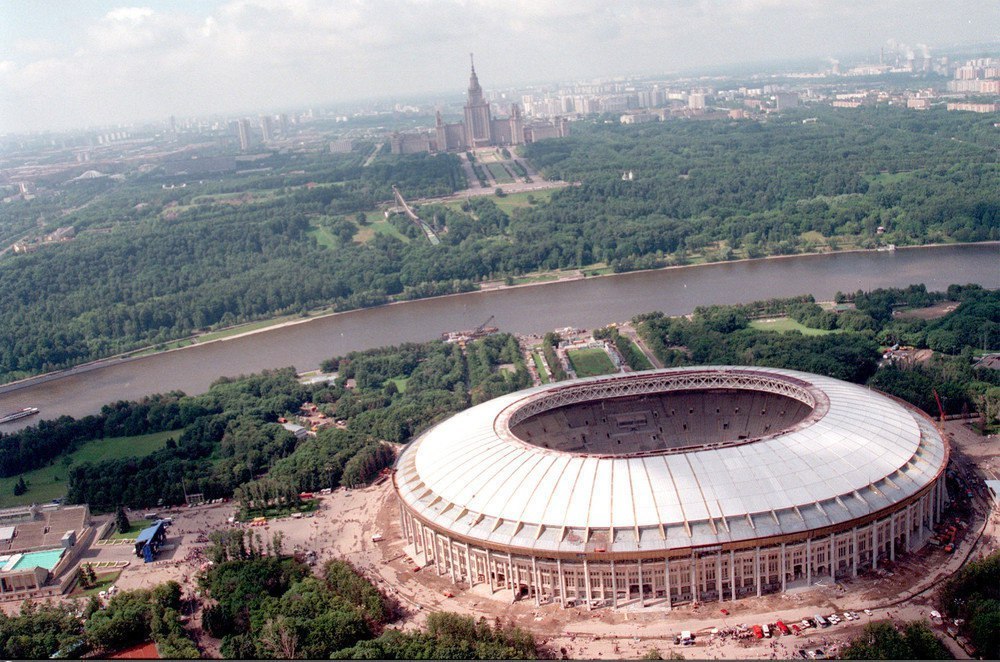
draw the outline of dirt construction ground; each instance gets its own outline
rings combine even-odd
[[[319,568],[326,559],[346,558],[384,591],[398,599],[407,613],[396,627],[413,628],[424,624],[427,612],[444,610],[512,622],[535,633],[546,652],[553,657],[588,658],[639,658],[653,647],[665,654],[672,650],[691,658],[785,658],[797,656],[797,650],[823,648],[830,652],[860,631],[866,622],[883,619],[926,620],[933,605],[933,588],[965,562],[998,549],[999,514],[982,490],[967,504],[957,550],[952,555],[932,546],[899,559],[879,573],[832,585],[819,583],[794,593],[676,608],[625,606],[613,609],[562,608],[556,604],[537,606],[530,600],[514,602],[511,591],[489,592],[488,586],[454,585],[448,575],[439,576],[432,565],[413,572],[414,563],[405,552],[391,480],[383,479],[379,484],[359,490],[341,489],[318,498],[319,506],[312,517],[281,519],[253,529],[267,542],[278,530],[284,534],[283,551],[315,551]],[[155,563],[145,564],[134,556],[130,545],[95,545],[82,561],[130,561],[116,584],[123,589],[146,587],[170,579],[179,581],[189,596],[196,592],[195,576],[203,562],[208,532],[229,526],[234,504],[218,504],[169,512],[175,521],[168,534],[168,549]],[[1000,474],[1000,446],[997,439],[981,438],[957,421],[945,425],[952,444],[953,468],[968,484],[977,485]],[[744,641],[711,634],[712,628],[725,629],[739,624],[792,623],[817,613],[861,611],[869,607],[874,614],[822,630],[808,629],[800,636]],[[675,646],[673,637],[682,630],[689,630],[697,636],[694,647]],[[951,637],[942,636],[957,657],[968,658]],[[217,652],[217,643],[201,636],[201,642],[210,654]]]

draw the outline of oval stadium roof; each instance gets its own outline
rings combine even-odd
[[[399,496],[415,514],[440,528],[487,545],[541,551],[575,553],[594,551],[642,553],[743,541],[840,525],[890,507],[923,489],[942,471],[947,459],[946,445],[929,419],[881,393],[835,379],[790,370],[721,366],[659,370],[575,380],[532,388],[494,399],[457,414],[419,436],[400,455],[395,479]],[[756,389],[757,380],[772,390],[787,384],[798,399],[812,399],[813,413],[797,425],[757,439],[669,451],[623,455],[590,455],[542,448],[515,437],[508,426],[540,410],[561,406],[563,400],[588,401],[633,394],[636,388],[649,395],[669,390]]]

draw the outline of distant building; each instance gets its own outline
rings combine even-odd
[[[458,151],[477,148],[519,145],[546,138],[565,137],[569,132],[568,122],[558,114],[563,108],[574,103],[571,97],[550,100],[555,104],[555,116],[548,122],[526,122],[520,106],[516,103],[511,104],[509,117],[493,118],[489,101],[485,97],[473,64],[471,70],[467,101],[463,110],[464,122],[446,123],[438,111],[434,129],[429,132],[395,132],[390,137],[390,147],[393,154]],[[531,104],[531,97],[524,97],[522,102]]]
[[[961,111],[981,113],[989,113],[1000,112],[1000,103],[947,103],[947,111]]]
[[[463,123],[444,123],[440,112],[437,112],[435,132],[436,146],[436,151],[453,151],[465,149],[466,141],[465,127]]]
[[[701,110],[705,108],[706,104],[706,98],[704,93],[693,93],[688,96],[688,109]]]
[[[354,145],[353,140],[349,139],[342,139],[330,142],[330,153],[350,153],[353,149]]]
[[[470,81],[468,89],[468,99],[464,109],[466,145],[472,148],[476,147],[489,146],[493,144],[491,119],[489,102],[485,100],[475,70],[473,61],[471,70]]]
[[[421,133],[404,133],[394,132],[390,138],[390,146],[392,154],[412,154],[433,151],[431,138],[427,134]]]
[[[297,424],[287,422],[281,424],[283,428],[293,434],[297,440],[302,440],[309,434],[306,428]]]
[[[251,143],[250,132],[250,127],[249,120],[244,118],[237,121],[237,132],[241,151],[248,151]]]
[[[799,103],[799,97],[797,93],[791,92],[780,92],[775,95],[777,111],[783,111],[792,108],[798,107]]]
[[[638,124],[658,121],[659,117],[658,115],[652,113],[638,112],[624,114],[620,118],[620,124]]]
[[[47,243],[69,241],[75,237],[75,228],[72,226],[58,227],[55,231],[44,236],[43,241]]]
[[[262,141],[266,143],[273,140],[273,121],[271,116],[267,115],[262,115],[260,118],[260,125]]]

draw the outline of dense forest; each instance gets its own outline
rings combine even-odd
[[[868,385],[901,398],[934,415],[939,414],[933,392],[939,393],[946,414],[982,412],[988,425],[995,424],[1000,413],[1000,371],[975,367],[975,348],[1000,338],[1000,290],[987,290],[975,285],[949,287],[946,293],[931,293],[923,285],[900,289],[884,289],[837,296],[841,300],[853,299],[853,307],[839,312],[826,311],[806,297],[776,299],[744,305],[699,307],[691,317],[670,318],[656,312],[638,316],[633,320],[644,342],[665,365],[729,364],[734,365],[757,365],[801,370]],[[782,333],[751,327],[751,316],[760,316],[762,310],[769,316],[789,315],[807,326],[830,332],[820,335],[804,335],[798,332]],[[894,315],[894,308],[908,306],[924,306],[946,298],[959,303],[953,311],[931,321]],[[884,361],[879,348],[899,344],[935,350],[928,361]]]
[[[342,310],[475,288],[476,281],[550,269],[603,265],[614,271],[814,250],[945,241],[980,241],[1000,238],[1000,170],[996,162],[997,136],[985,119],[964,114],[876,107],[850,111],[809,109],[818,121],[804,125],[796,113],[762,122],[667,122],[630,126],[577,122],[572,137],[526,145],[523,154],[549,175],[579,183],[555,192],[550,200],[504,211],[489,197],[462,203],[425,205],[421,212],[441,233],[442,245],[431,246],[404,220],[391,232],[372,231],[367,213],[390,200],[393,182],[411,199],[448,194],[467,185],[455,155],[384,157],[363,168],[362,154],[295,156],[275,153],[253,164],[255,169],[182,187],[161,172],[123,173],[124,179],[63,184],[59,196],[12,202],[0,209],[0,238],[11,239],[36,226],[75,225],[77,240],[30,254],[0,257],[0,285],[7,301],[0,311],[0,380],[8,380],[186,336],[197,331],[280,314],[303,314],[318,308]],[[624,168],[636,172],[635,181],[621,181]]]
[[[67,416],[0,436],[0,471],[9,476],[59,461],[82,445],[114,436],[176,430],[177,434],[163,448],[141,458],[128,457],[73,465],[68,471],[68,502],[89,504],[95,511],[112,511],[123,504],[134,508],[184,503],[186,493],[202,493],[208,499],[235,496],[243,501],[275,499],[305,491],[365,484],[395,459],[394,450],[384,442],[403,443],[445,416],[498,395],[526,387],[532,382],[513,335],[495,334],[467,344],[464,351],[456,345],[438,341],[351,353],[325,361],[325,367],[339,371],[334,383],[306,386],[300,383],[291,368],[217,382],[205,393],[194,397],[174,393],[105,406],[100,414],[77,420]],[[279,418],[293,418],[304,402],[313,402],[341,427],[329,427],[300,440],[277,424]]]

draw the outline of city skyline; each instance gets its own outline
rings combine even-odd
[[[66,6],[52,2],[0,6],[0,44],[0,133],[79,128],[90,125],[318,104],[341,103],[386,96],[449,95],[464,87],[466,70],[452,65],[459,53],[476,52],[477,65],[495,89],[545,80],[641,75],[801,58],[837,57],[848,52],[874,52],[886,46],[902,51],[995,41],[1000,6],[986,1],[884,3],[820,2],[807,6],[784,0],[635,3],[622,7],[595,3],[523,3],[503,12],[491,2],[323,3],[311,0],[264,3],[253,0],[222,0],[210,3],[155,1],[132,7],[102,1]]]

